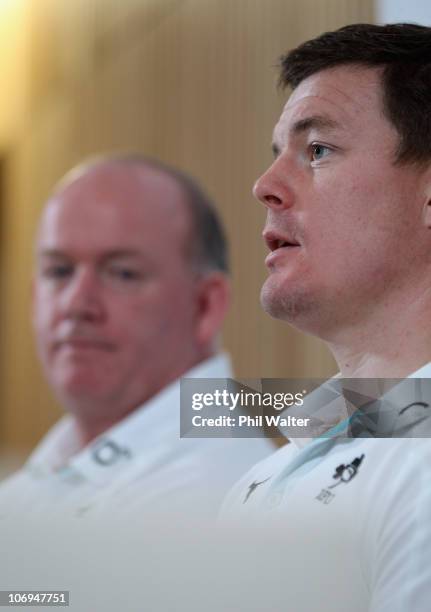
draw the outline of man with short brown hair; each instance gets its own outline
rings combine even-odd
[[[273,133],[274,162],[258,180],[253,191],[268,211],[264,237],[270,252],[266,260],[269,273],[261,293],[263,308],[271,315],[324,340],[338,362],[342,378],[431,378],[431,114],[431,28],[407,24],[381,26],[357,24],[324,34],[299,46],[282,58],[280,83],[293,89]],[[376,428],[364,409],[365,404],[375,405],[366,391],[352,416],[313,440],[292,437],[291,443],[251,470],[232,491],[225,505],[225,514],[278,526],[286,552],[285,591],[291,610],[315,610],[428,611],[430,598],[431,483],[430,398],[416,395],[422,384],[406,380],[393,389],[407,389],[408,402],[387,412]],[[350,399],[354,406],[361,393],[336,394],[336,380],[329,382],[304,402],[304,415],[310,406]],[[381,407],[393,406],[384,395]]]

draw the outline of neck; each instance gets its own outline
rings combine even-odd
[[[431,301],[428,290],[424,293],[417,292],[416,297],[411,293],[402,302],[387,304],[379,311],[375,310],[372,315],[361,321],[337,331],[336,335],[327,343],[337,362],[342,376],[346,377],[379,378],[404,378],[431,360]]]

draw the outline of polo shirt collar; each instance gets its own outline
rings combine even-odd
[[[308,395],[302,407],[289,408],[287,414],[305,417],[309,415],[321,422],[321,430],[316,437],[316,423],[313,429],[314,435],[309,437],[298,436],[298,428],[285,427],[282,431],[283,435],[287,437],[294,447],[301,449],[308,445],[314,440],[326,440],[330,438],[354,437],[356,433],[364,432],[367,426],[363,420],[356,419],[356,424],[347,411],[344,398],[340,394],[338,388],[341,378],[339,373],[324,383]],[[392,409],[395,404],[391,404],[397,394],[397,404],[401,397],[407,406],[411,397],[412,385],[402,385],[402,379],[399,384],[392,388],[381,397],[379,403],[385,413],[379,415],[379,429],[383,433],[402,435],[422,419],[414,412],[407,413],[400,419],[399,414]],[[411,374],[406,378],[426,379],[431,378],[431,361]],[[415,399],[421,399],[421,394],[426,393],[427,388],[421,389],[415,385]],[[425,385],[428,387],[428,380]]]

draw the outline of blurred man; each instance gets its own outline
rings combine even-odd
[[[137,156],[120,156],[92,161],[70,172],[58,185],[43,212],[37,239],[33,315],[38,351],[48,382],[68,414],[49,432],[20,473],[5,484],[0,493],[0,513],[70,511],[74,514],[99,510],[102,504],[121,511],[193,509],[200,513],[215,512],[223,493],[244,471],[274,448],[267,440],[219,440],[179,439],[179,380],[180,376],[228,378],[231,374],[227,356],[218,352],[219,334],[229,303],[227,252],[223,232],[214,208],[199,187],[186,175],[160,163]]]
[[[405,24],[378,26],[364,24],[349,26],[302,44],[281,59],[280,83],[293,89],[273,133],[274,162],[255,184],[254,193],[267,209],[267,220],[263,235],[270,251],[265,263],[270,271],[261,293],[263,307],[271,315],[324,340],[334,354],[343,378],[431,377],[431,113],[431,28]],[[291,439],[292,443],[252,470],[235,488],[226,502],[226,512],[241,518],[252,515],[267,524],[279,519],[286,537],[286,554],[300,570],[287,573],[286,597],[294,610],[428,611],[431,592],[431,490],[430,397],[421,402],[413,397],[375,435],[393,439],[371,439],[364,427],[356,439],[343,435],[344,423],[315,440]],[[325,401],[331,385],[327,385],[318,397]]]

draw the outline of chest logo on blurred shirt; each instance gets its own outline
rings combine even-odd
[[[339,481],[334,484],[329,486],[328,488],[331,489],[337,486],[342,483],[347,483],[351,481],[356,475],[361,464],[365,456],[363,453],[360,457],[354,459],[351,463],[346,465],[342,464],[337,467],[333,476],[334,480],[335,479]]]
[[[246,495],[244,499],[243,504],[245,504],[248,500],[252,493],[261,485],[268,481],[271,477],[269,477],[262,481],[255,481],[251,484],[250,484]]]
[[[316,499],[326,505],[330,503],[335,498],[335,494],[331,490],[341,484],[350,482],[357,474],[360,466],[365,456],[363,453],[361,456],[356,458],[349,464],[341,464],[335,468],[335,472],[332,478],[338,481],[321,490],[321,491],[316,497]]]
[[[93,449],[92,454],[94,461],[100,465],[107,467],[117,463],[121,459],[131,459],[131,452],[126,448],[122,447],[112,440],[103,439],[97,442],[97,446]]]

